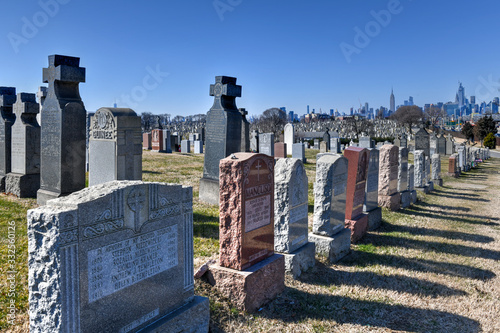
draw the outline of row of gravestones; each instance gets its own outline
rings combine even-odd
[[[78,91],[78,84],[85,81],[85,68],[79,67],[79,58],[56,55],[51,55],[49,59],[49,67],[43,69],[43,81],[49,84],[48,89],[40,89],[38,96],[41,103],[37,103],[35,94],[21,93],[16,95],[15,88],[0,87],[0,191],[13,194],[19,197],[36,197],[38,204],[44,205],[48,200],[72,193],[85,187],[86,160],[88,156],[89,186],[113,180],[142,180],[141,120],[132,109],[101,108],[91,118],[87,129],[87,114]],[[89,148],[87,157],[86,142],[87,136]]]
[[[483,162],[491,157],[489,148],[482,148],[472,147],[464,145],[456,145],[457,153],[451,155],[449,159],[448,170],[448,175],[454,177],[459,177],[462,172],[468,171],[472,168],[476,168],[478,164]]]
[[[423,150],[426,156],[430,156],[436,153],[442,155],[452,155],[455,151],[455,143],[452,136],[450,134],[445,137],[444,134],[438,135],[431,133],[429,134],[424,128],[420,128],[415,134],[415,150]]]
[[[188,140],[184,140],[180,139],[178,135],[172,135],[170,130],[160,129],[156,129],[149,133],[143,133],[142,141],[143,149],[148,150],[152,150],[153,152],[172,153],[172,151],[176,151],[180,148],[181,153],[191,153],[191,142],[194,146],[194,154],[203,154],[203,141],[199,140],[199,134],[193,135],[194,141],[190,139]]]

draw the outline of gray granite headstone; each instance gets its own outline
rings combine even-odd
[[[195,141],[194,142],[194,153],[197,154],[203,154],[203,142],[199,140]]]
[[[5,177],[11,170],[11,128],[15,121],[16,117],[13,111],[13,105],[16,101],[16,89],[13,87],[0,87],[0,192],[5,192]]]
[[[247,112],[245,108],[240,108],[239,111],[241,115],[242,119],[241,120],[241,145],[240,152],[250,152],[250,133],[249,131],[250,125],[246,117],[248,114],[248,110]]]
[[[435,151],[441,155],[446,155],[446,139],[443,135],[439,135],[437,139],[437,151]]]
[[[432,133],[432,131],[429,135],[429,144],[430,150],[434,152],[435,153],[438,153],[437,148],[437,144],[438,138],[435,133]],[[427,156],[431,156],[433,153],[429,153],[431,154]]]
[[[166,129],[164,129],[163,132],[163,149],[165,153],[172,153],[171,134],[170,130]]]
[[[454,142],[453,138],[449,133],[448,136],[446,138],[446,155],[451,155],[455,152],[454,147]]]
[[[407,148],[401,148],[400,146],[399,151],[399,159],[398,180],[398,191],[400,192],[407,191],[408,189],[408,158],[409,152]]]
[[[330,151],[334,153],[340,154],[341,152],[341,148],[340,139],[337,137],[332,137],[330,140]]]
[[[400,141],[400,147],[405,148],[407,148],[408,147],[406,134],[402,134]]]
[[[314,208],[313,233],[319,235],[332,236],[345,228],[346,192],[347,182],[348,160],[343,156],[331,154],[326,154],[317,159],[316,178],[314,186]]]
[[[18,93],[16,102],[13,106],[13,111],[16,116],[16,122],[12,125],[11,172],[6,176],[5,187],[6,193],[11,193],[21,198],[30,197],[36,197],[37,192],[40,187],[40,127],[35,116],[39,113],[39,105],[36,101],[36,95],[27,93]]]
[[[86,146],[85,142],[86,130],[86,111],[79,94],[79,82],[85,82],[85,68],[79,67],[80,58],[52,54],[49,58],[49,67],[43,69],[43,81],[49,83],[47,96],[42,108],[41,151],[41,168],[40,175],[41,187],[37,194],[37,203],[42,206],[50,199],[70,194],[85,187],[85,162]]]
[[[292,158],[296,159],[300,159],[304,164],[306,162],[305,153],[305,147],[304,143],[294,143],[292,147]]]
[[[372,144],[372,142],[371,138],[366,136],[363,136],[359,138],[359,144],[358,146],[362,148],[374,148]]]
[[[432,169],[431,167],[432,172],[431,179],[434,180],[438,180],[442,178],[440,177],[441,171],[441,163],[440,154],[435,154],[433,155],[432,156],[432,161],[431,159]]]
[[[136,114],[132,109],[124,108],[99,108],[91,119],[91,124],[89,144],[89,186],[93,186],[99,184],[115,180],[142,180],[142,154],[141,131],[141,117]]]
[[[327,128],[327,130],[323,135],[323,142],[325,142],[326,146],[326,152],[330,151],[331,147],[330,146],[330,134]]]
[[[182,140],[181,143],[181,152],[184,153],[191,153],[191,141],[189,140]]]
[[[293,144],[295,143],[294,132],[294,128],[293,124],[289,123],[287,123],[284,127],[284,143],[286,144],[287,150],[287,155],[293,155]]]
[[[414,153],[414,186],[417,187],[424,187],[426,183],[425,174],[425,155],[423,150],[416,150]]]
[[[319,145],[319,141],[318,139],[314,139],[314,144],[313,149],[319,150],[320,149]]]
[[[413,191],[415,186],[414,187],[415,182],[414,173],[415,173],[415,169],[413,164],[409,164],[408,169],[408,189],[409,191]]]
[[[240,151],[241,147],[242,121],[242,115],[238,109],[235,102],[236,97],[241,97],[241,86],[236,85],[236,77],[217,76],[214,84],[210,86],[210,96],[214,96],[214,103],[207,115],[206,120],[206,135],[203,177],[200,181],[199,197],[201,201],[213,204],[218,204],[219,200],[219,162],[231,154]]]
[[[366,212],[372,211],[378,207],[378,193],[379,171],[379,150],[372,147],[369,151],[368,169],[366,182],[365,195],[365,200],[363,210]]]
[[[425,155],[425,156],[429,156],[430,152],[430,146],[429,135],[425,129],[424,128],[420,128],[420,129],[415,135],[415,150],[422,150]]]
[[[49,201],[47,205],[28,211],[29,301],[30,332],[135,332],[143,330],[149,332],[207,332],[209,317],[208,299],[194,296],[193,265],[193,231],[192,188],[173,184],[145,183],[138,181],[117,181],[90,187],[65,197]]]
[[[277,160],[275,168],[275,175],[274,228],[274,246],[276,252],[286,253],[290,253],[300,248],[308,242],[308,179],[302,161],[298,159],[285,158]]]
[[[268,155],[274,157],[274,143],[275,139],[273,133],[263,133],[259,134],[259,153]]]

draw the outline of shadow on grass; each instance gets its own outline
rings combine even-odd
[[[414,235],[430,236],[441,237],[447,239],[457,239],[465,241],[469,241],[479,243],[489,243],[494,241],[495,239],[491,237],[481,235],[452,231],[448,231],[444,230],[415,227],[404,226],[385,223],[378,231],[389,232],[393,232],[408,233]]]
[[[322,285],[335,288],[340,285],[361,286],[369,288],[391,290],[399,292],[430,296],[433,297],[459,295],[468,295],[464,291],[451,288],[440,284],[405,276],[399,275],[382,275],[371,272],[348,272],[340,270],[336,270],[332,269],[320,262],[316,262],[315,268],[304,273],[297,279],[303,282],[314,285]]]
[[[363,301],[341,296],[325,294],[310,294],[304,291],[287,288],[281,297],[265,307],[262,312],[255,315],[261,317],[275,319],[288,323],[300,323],[307,319],[332,320],[340,324],[348,323],[371,327],[380,327],[395,330],[418,332],[479,332],[481,328],[477,321],[458,315],[443,311],[414,308],[400,305],[393,305],[375,301]]]
[[[197,213],[193,213],[193,222],[194,220],[193,235],[196,237],[201,237],[219,239],[219,221],[218,217],[204,215]]]
[[[145,170],[141,171],[146,174],[161,174],[161,172],[153,171]]]
[[[461,222],[469,224],[476,224],[490,226],[494,226],[499,225],[494,222],[482,221],[478,220],[495,220],[497,219],[487,216],[474,215],[460,214],[456,214],[444,211],[436,211],[423,208],[420,206],[427,206],[432,207],[433,205],[423,203],[419,203],[409,208],[398,211],[398,213],[411,216],[419,216],[438,219],[449,220],[455,222]],[[449,208],[452,209],[452,207]]]

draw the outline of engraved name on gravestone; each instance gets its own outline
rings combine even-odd
[[[132,109],[122,108],[99,108],[91,119],[91,126],[89,144],[89,186],[92,186],[114,180],[142,180],[142,159],[141,136],[141,119]]]
[[[274,157],[274,142],[275,138],[273,133],[261,133],[263,134],[259,134],[259,153]]]
[[[220,249],[219,262],[221,266],[239,270],[243,270],[273,255],[274,251],[274,158],[263,154],[243,153],[235,153],[234,156],[223,159],[220,164]]]
[[[208,303],[194,297],[192,188],[178,185],[129,181],[116,181],[94,186],[65,197],[50,201],[48,205],[28,211],[30,326],[30,332],[135,332],[154,322],[167,325],[169,316],[174,311],[188,311],[198,309],[187,318],[188,325],[197,325],[201,319],[195,314],[205,313],[208,325]],[[179,326],[164,329],[178,330]]]
[[[278,160],[275,167],[275,202],[274,213],[275,251],[283,253],[291,253],[308,242],[308,179],[302,161],[298,159],[291,159],[287,158]]]
[[[15,121],[16,117],[13,111],[13,105],[16,100],[16,89],[13,87],[0,87],[0,192],[5,192],[5,177],[11,170],[11,149],[12,139],[11,128]]]
[[[85,187],[86,131],[86,111],[79,94],[79,82],[85,82],[85,68],[79,67],[80,58],[52,54],[49,58],[49,67],[43,69],[43,81],[49,84],[47,96],[43,105],[41,117],[42,121],[41,136],[41,173],[40,177],[41,187],[37,194],[37,203],[42,206],[50,199],[70,194]]]

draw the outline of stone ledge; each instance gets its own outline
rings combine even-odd
[[[318,256],[322,256],[328,258],[329,262],[334,263],[338,261],[350,253],[351,237],[351,229],[345,228],[339,232],[331,237],[313,234],[309,232],[309,241],[315,243],[316,253]]]
[[[5,192],[13,194],[20,198],[35,198],[40,187],[40,174],[29,174],[27,175],[15,173],[8,173],[5,179]]]
[[[362,213],[354,219],[346,219],[345,222],[346,228],[349,228],[351,231],[351,243],[355,243],[364,237],[364,236],[367,232],[368,228],[368,215],[363,213]]]
[[[206,275],[207,281],[231,301],[233,305],[239,309],[250,313],[258,311],[261,307],[274,299],[279,294],[284,291],[285,261],[284,256],[279,254],[274,255],[242,271],[222,267],[218,264],[210,264]]]
[[[415,187],[415,190],[421,192],[425,193],[426,194],[430,192],[430,190],[428,186],[424,186],[422,187]]]
[[[379,205],[380,207],[384,207],[389,209],[392,211],[396,211],[400,209],[401,202],[400,193],[398,192],[389,196],[381,195],[379,195]]]
[[[299,277],[303,271],[315,266],[315,243],[309,242],[304,245],[298,249],[289,254],[282,254],[285,259],[285,272],[290,275],[295,279]]]
[[[400,191],[401,197],[401,208],[406,208],[410,206],[411,204],[411,195],[410,191],[402,191],[401,193]]]
[[[365,212],[363,213],[368,214],[368,230],[371,231],[378,229],[380,227],[382,219],[382,211],[381,207],[377,207],[377,208],[370,210],[372,211]]]

